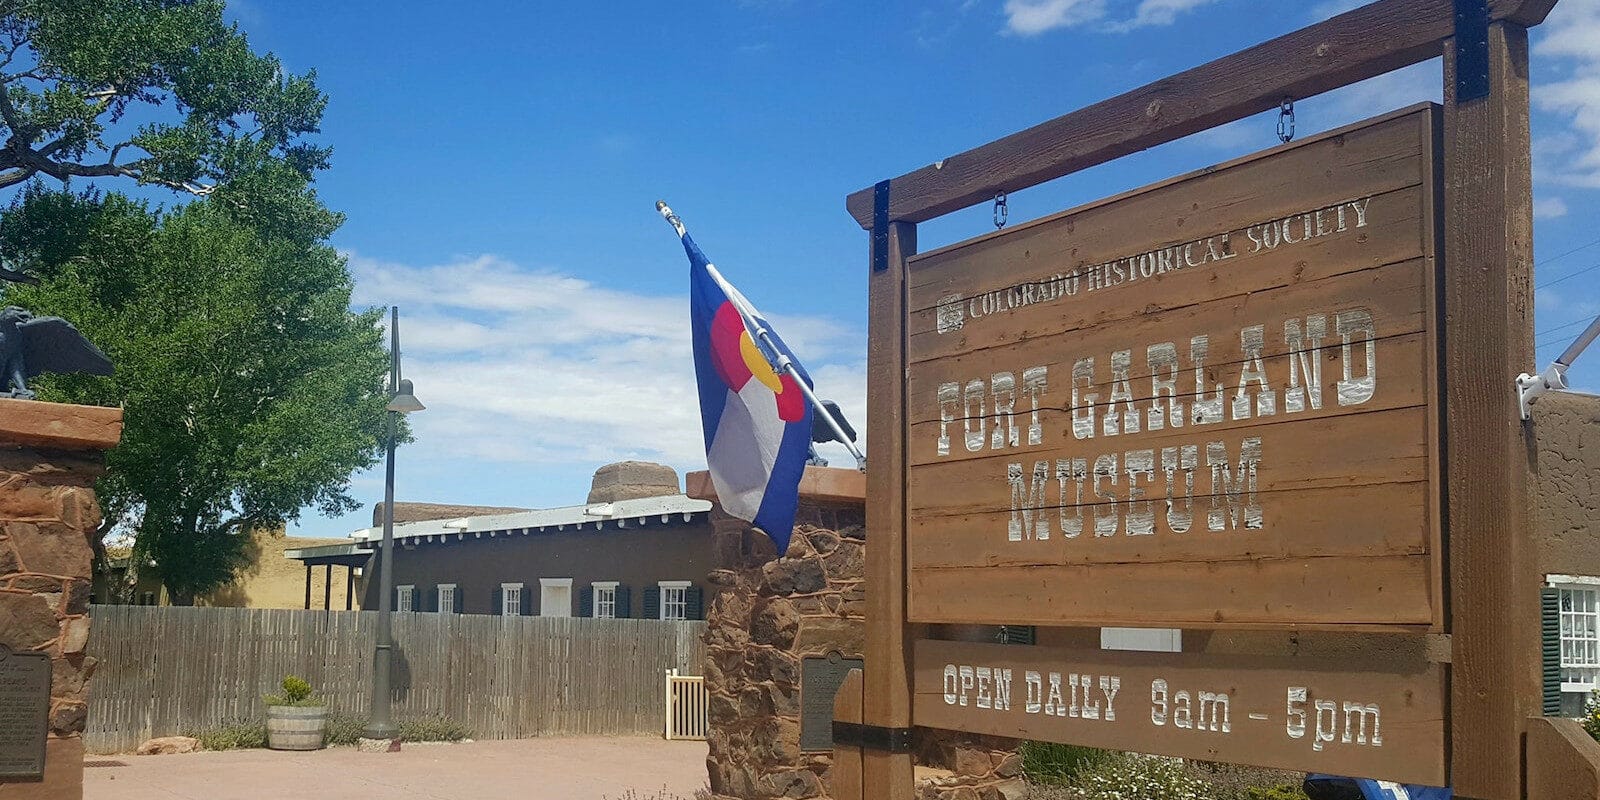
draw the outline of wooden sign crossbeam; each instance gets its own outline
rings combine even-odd
[[[999,191],[1016,191],[1277,107],[1284,97],[1303,99],[1439,56],[1454,33],[1455,5],[1451,0],[1381,0],[1362,7],[950,157],[890,180],[888,221],[923,222],[990,199]],[[1491,19],[1529,27],[1542,22],[1557,0],[1492,0],[1488,5]],[[873,228],[874,189],[870,187],[849,195],[847,210],[864,229]]]
[[[1512,378],[1533,364],[1527,27],[1541,23],[1556,0],[1382,0],[922,168],[848,197],[850,215],[873,232],[869,316],[868,423],[876,443],[868,457],[867,658],[835,717],[878,730],[934,726],[1155,752],[1450,784],[1460,798],[1593,797],[1600,757],[1564,720],[1542,720],[1528,432],[1519,424]],[[1268,109],[1442,55],[1446,61],[1444,107],[1407,111],[956,246],[917,256],[916,223]],[[935,623],[1256,627],[1292,631],[1357,628],[1408,641],[1442,633],[1422,664],[1216,659],[1212,653],[1134,656],[950,643]],[[835,796],[910,799],[913,789],[910,756],[869,748],[841,751]],[[1089,727],[1049,697],[1053,675],[1091,675],[1100,692],[1139,690],[1138,712]],[[1212,712],[1243,711],[1231,738],[1187,739],[1200,691]],[[982,671],[997,669],[1012,670],[1006,712],[974,717]],[[1381,747],[1360,732],[1363,721],[1386,726]],[[1263,235],[1297,249],[1262,256]],[[1324,744],[1302,762],[1297,744]]]

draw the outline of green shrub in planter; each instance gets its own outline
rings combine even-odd
[[[284,677],[281,683],[282,695],[267,695],[264,699],[267,706],[267,736],[269,748],[279,750],[315,750],[323,747],[328,711],[322,699],[314,697],[309,683],[293,675]]]

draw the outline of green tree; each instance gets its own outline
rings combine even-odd
[[[388,358],[378,325],[381,311],[350,312],[351,280],[343,258],[324,241],[339,219],[321,207],[302,180],[292,192],[293,176],[267,171],[165,215],[123,195],[48,191],[34,184],[0,217],[0,248],[42,281],[38,286],[10,286],[4,300],[72,320],[117,366],[115,377],[45,376],[39,381],[40,399],[124,407],[123,442],[110,452],[98,492],[107,516],[103,532],[118,526],[134,535],[134,564],[153,563],[174,602],[183,604],[230,581],[243,561],[248,534],[294,520],[306,506],[333,516],[359,507],[348,491],[350,474],[374,464],[382,448]]]
[[[0,0],[0,138],[0,188],[20,184],[39,174],[65,181],[72,177],[126,177],[203,196],[239,174],[278,164],[307,177],[326,166],[329,151],[301,138],[317,131],[326,100],[315,84],[315,72],[288,76],[275,56],[254,54],[244,34],[223,20],[224,0]]]

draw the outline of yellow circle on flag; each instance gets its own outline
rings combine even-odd
[[[743,361],[754,377],[765,385],[776,394],[782,394],[782,385],[779,377],[774,371],[764,355],[746,331],[740,334],[740,350]]]

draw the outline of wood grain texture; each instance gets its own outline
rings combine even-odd
[[[836,744],[833,751],[833,760],[828,775],[827,795],[835,800],[864,800],[862,765],[863,753],[860,747]],[[862,670],[852,668],[841,683],[835,696],[834,709],[834,719],[841,722],[862,723],[863,699],[862,695],[863,683]]]
[[[1451,672],[1451,779],[1458,796],[1496,800],[1519,797],[1522,790],[1521,738],[1526,719],[1539,714],[1541,691],[1537,568],[1530,524],[1534,464],[1530,430],[1521,423],[1512,387],[1515,375],[1533,366],[1532,220],[1527,30],[1512,24],[1492,24],[1489,39],[1490,94],[1487,98],[1458,103],[1453,96],[1455,67],[1453,48],[1446,57],[1444,135],[1444,307],[1443,372],[1445,379],[1446,481],[1450,627],[1454,648]]]
[[[1285,96],[1302,99],[1441,55],[1444,43],[1455,32],[1452,0],[1381,0],[950,157],[891,180],[890,220],[922,222],[992,198],[997,191],[1016,191],[1170,141],[1274,108]],[[1539,24],[1555,0],[1490,0],[1492,18],[1513,20],[1523,25]],[[848,212],[864,229],[872,226],[872,188],[851,193],[846,203]]]
[[[1029,624],[1212,628],[1383,626],[1427,627],[1433,620],[1429,581],[1430,562],[1425,555],[1401,556],[1306,558],[1136,564],[1101,564],[1043,567],[918,568],[911,573],[910,619],[917,622],[995,624],[996,620],[1025,621]]]
[[[1144,281],[1142,288],[1108,287],[1083,297],[1060,296],[942,329],[915,312],[908,321],[905,497],[912,620],[924,623],[1210,626],[1389,625],[1443,629],[1439,564],[1437,178],[1439,107],[1423,105],[1203,173],[912,259],[911,306],[956,292],[969,297],[1116,256],[1232,230],[1242,243],[1254,223],[1370,197],[1358,219],[1290,217],[1297,229],[1323,236],[1222,261],[1210,271],[1172,271]],[[1371,318],[1373,393],[1344,399],[1335,386],[1350,375],[1368,375],[1366,341],[1345,343],[1330,322],[1353,308]],[[1244,376],[1258,361],[1275,400],[1234,408]],[[1286,391],[1292,379],[1321,387],[1321,405],[1289,411]],[[1288,329],[1307,329],[1315,317],[1329,332],[1294,356]],[[1112,392],[1127,392],[1116,413],[1137,425],[1107,422]],[[1151,352],[1156,345],[1170,349],[1177,363],[1159,366]],[[1186,450],[1195,460],[1169,471],[1163,460]],[[1201,416],[1201,390],[1224,405]],[[1247,344],[1244,331],[1261,325],[1261,345]],[[993,400],[1009,381],[1015,402]],[[1119,378],[1110,363],[1128,358]]]
[[[1102,748],[1435,785],[1444,783],[1444,687],[1441,667],[1421,660],[1374,663],[1369,660],[1103,651],[923,640],[916,643],[915,711],[919,725]],[[1012,670],[1008,708],[980,707],[976,669]],[[1381,744],[1374,746],[1371,724],[1363,738],[1358,714],[1347,716],[1346,703],[1376,706]],[[1061,676],[1062,698],[1070,705],[1066,715],[1045,715],[1051,672]],[[1306,689],[1305,703],[1293,707],[1311,709],[1305,729],[1296,728],[1288,691],[1292,686]],[[1199,692],[1227,695],[1225,713],[1213,700],[1202,715]],[[1090,677],[1090,691],[1073,693],[1066,687],[1070,675]],[[1188,728],[1180,727],[1177,692],[1189,694]],[[1037,672],[1041,691],[1031,699],[1026,675]],[[962,666],[974,670],[969,689],[962,691]],[[1335,703],[1321,714],[1315,710],[1318,701]],[[1098,706],[1088,718],[1081,711],[1086,705]],[[953,685],[945,673],[954,667]],[[1031,714],[1030,699],[1039,704]]]
[[[907,639],[905,526],[905,386],[904,382],[906,298],[905,289],[905,260],[917,251],[916,227],[908,223],[892,223],[888,232],[888,269],[870,274],[867,435],[875,442],[868,452],[866,525],[871,541],[866,550],[866,622],[863,718],[867,726],[910,727],[911,650]],[[914,792],[911,756],[873,750],[862,753],[863,794],[887,800],[911,800]]]
[[[1561,798],[1565,800],[1600,800],[1600,744],[1587,734],[1577,721],[1563,718],[1536,718],[1529,720],[1526,737],[1527,757],[1527,797],[1531,800],[1539,798]]]

